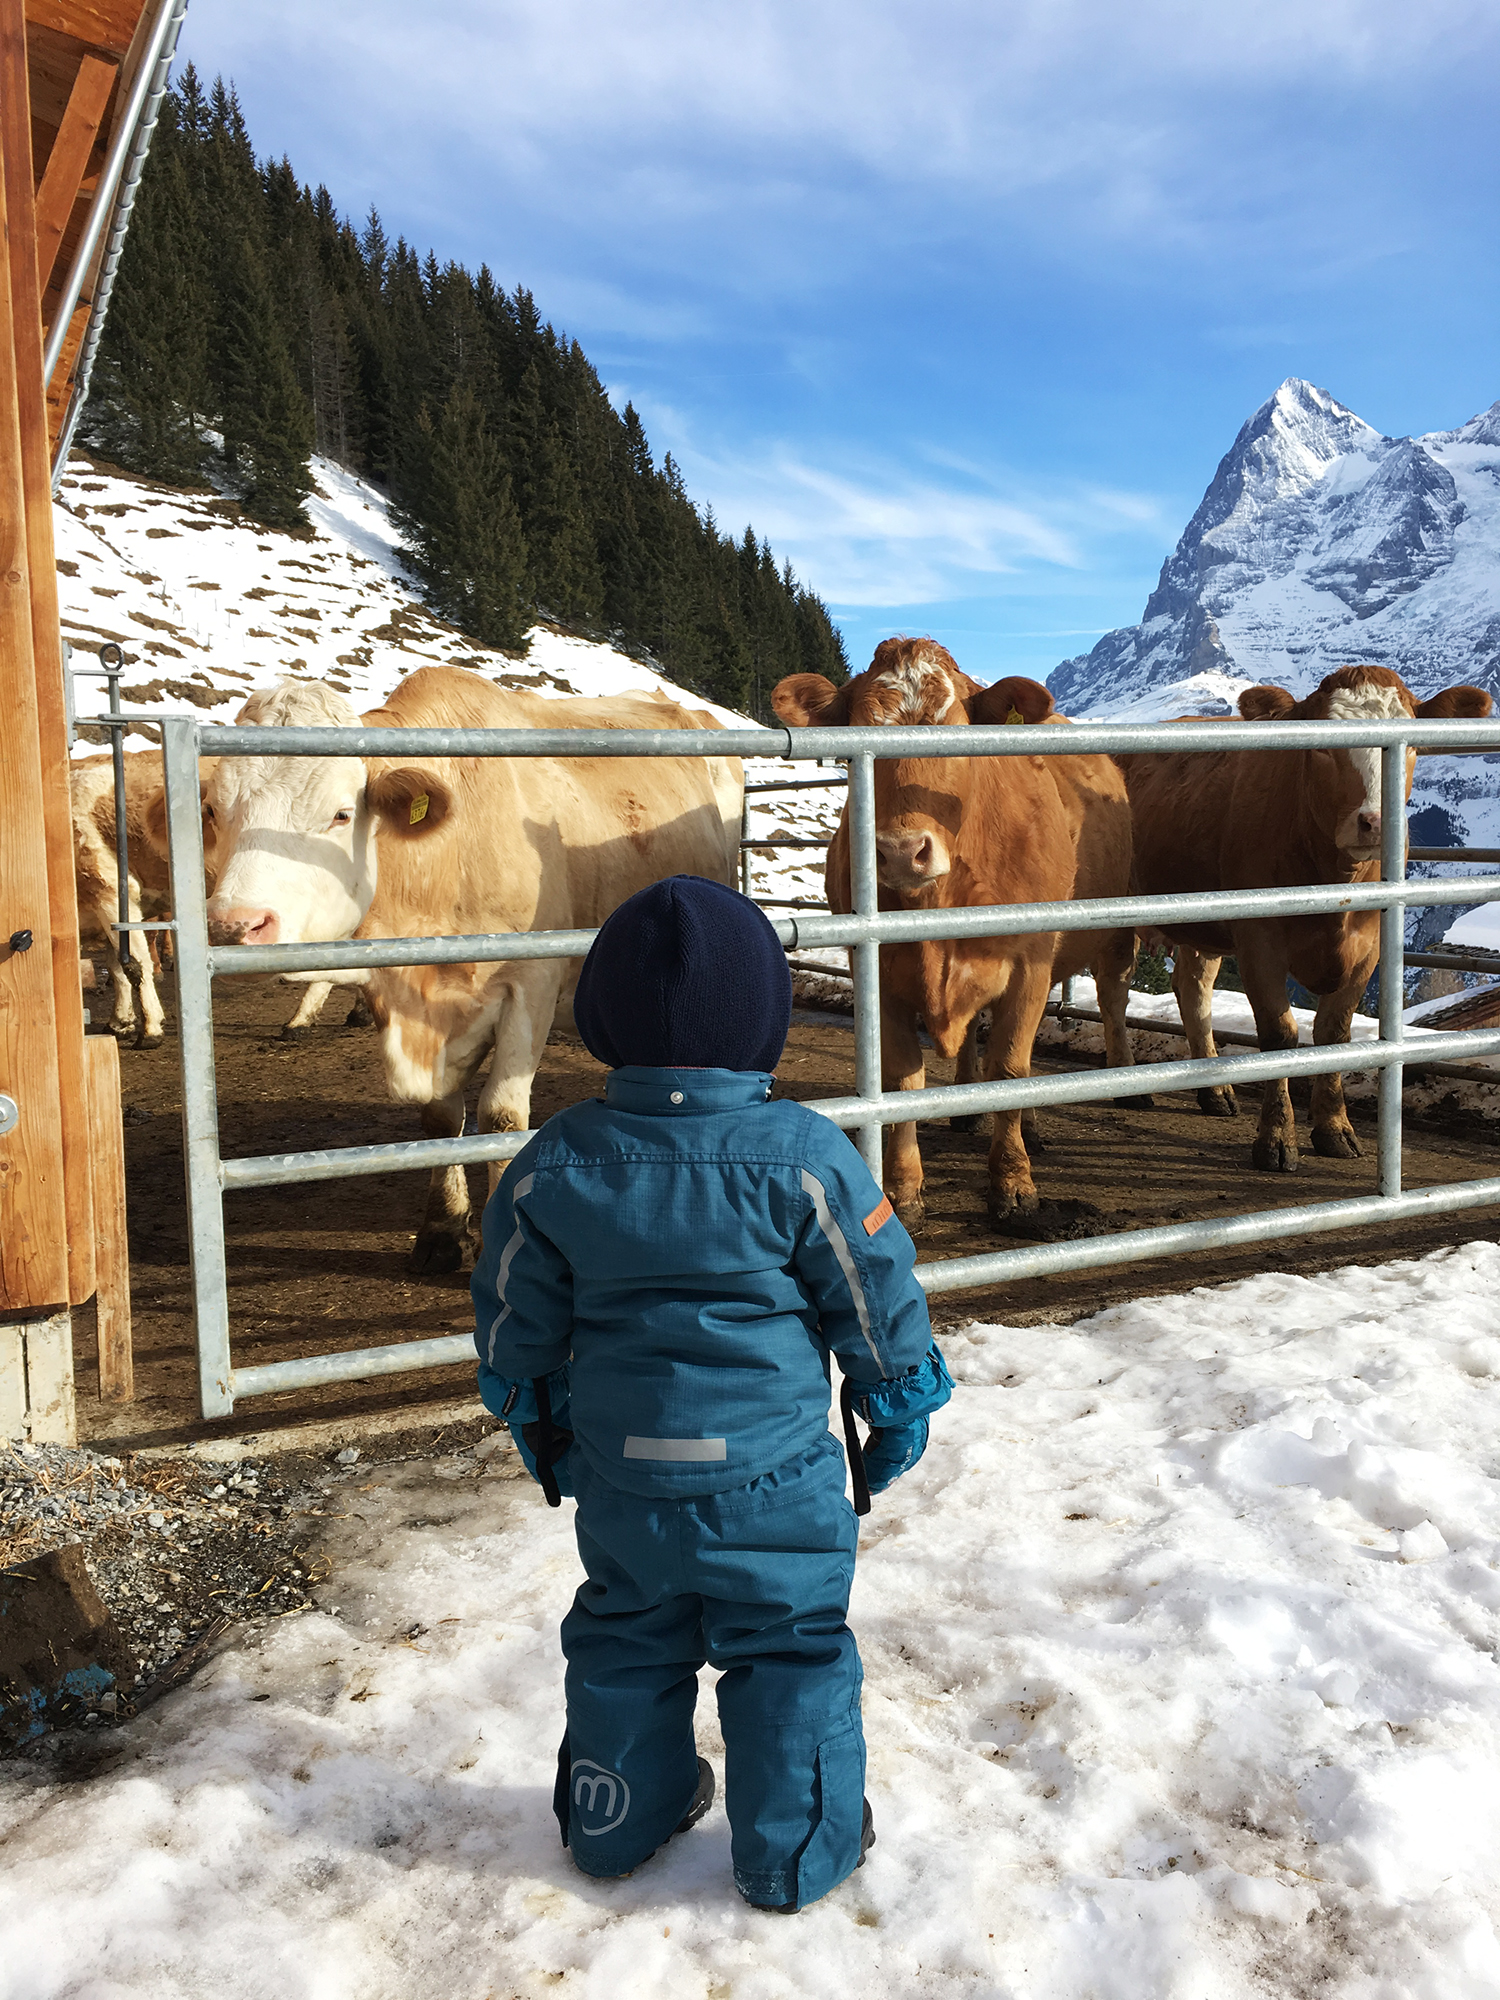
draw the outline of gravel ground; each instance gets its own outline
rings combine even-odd
[[[347,1516],[350,1495],[375,1463],[430,1456],[438,1438],[426,1437],[416,1452],[398,1438],[363,1452],[352,1444],[328,1458],[300,1455],[214,1464],[192,1456],[111,1456],[88,1448],[0,1442],[0,1568],[73,1543],[81,1544],[92,1580],[139,1666],[133,1688],[122,1699],[108,1695],[78,1726],[93,1729],[127,1717],[184,1680],[231,1627],[293,1615],[314,1606],[313,1590],[331,1580],[332,1564],[321,1546],[327,1522]],[[470,1447],[488,1425],[471,1425],[443,1437],[451,1452],[436,1471],[449,1478],[481,1467]]]

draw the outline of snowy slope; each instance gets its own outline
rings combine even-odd
[[[396,558],[397,539],[382,496],[334,463],[314,458],[315,494],[307,506],[315,531],[307,540],[255,527],[209,491],[187,493],[93,468],[81,454],[73,454],[54,512],[63,635],[87,656],[108,640],[125,649],[124,711],[143,720],[196,711],[205,722],[229,722],[246,694],[286,676],[329,681],[361,711],[380,705],[407,671],[432,662],[466,666],[501,685],[541,694],[603,696],[654,688],[730,722],[743,719],[677,687],[654,669],[617,651],[538,625],[521,660],[482,647],[428,614]],[[102,681],[91,680],[77,689],[79,715],[103,711]],[[145,731],[126,742],[139,748]]]
[[[851,1617],[862,1643],[876,1848],[851,1882],[795,1921],[750,1912],[733,1891],[723,1806],[622,1882],[589,1882],[560,1848],[549,1808],[562,1703],[556,1628],[578,1578],[569,1505],[554,1515],[503,1451],[348,1475],[338,1568],[318,1611],[242,1632],[201,1675],[114,1738],[121,1757],[89,1782],[56,1784],[32,1766],[0,1766],[0,1988],[8,1999],[412,2000],[568,1996],[581,2000],[1269,2000],[1495,2000],[1500,1988],[1500,1495],[1494,1445],[1500,1388],[1500,1247],[1479,1241],[1416,1263],[1245,1282],[1122,1306],[1071,1326],[976,1325],[944,1338],[958,1388],[923,1460],[865,1521]],[[724,1773],[712,1699],[699,1706],[699,1746]]]

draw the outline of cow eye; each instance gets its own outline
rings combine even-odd
[[[346,825],[351,823],[353,815],[350,808],[341,808],[335,814],[332,821],[332,825]]]
[[[205,803],[203,807],[203,816],[206,822],[213,823],[216,817],[214,809],[211,804]]]

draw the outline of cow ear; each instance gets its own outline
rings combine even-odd
[[[773,709],[785,724],[792,727],[822,727],[843,726],[847,721],[847,689],[836,687],[823,675],[805,673],[785,677],[773,690],[770,698]]]
[[[455,805],[449,787],[432,772],[409,766],[391,766],[371,776],[366,783],[366,801],[369,809],[393,835],[419,839],[437,831],[447,821]]]
[[[1266,720],[1285,719],[1295,706],[1294,698],[1288,690],[1274,685],[1258,685],[1243,689],[1238,698],[1238,707],[1241,717],[1247,720]]]
[[[987,687],[980,687],[966,702],[970,721],[976,724],[1043,723],[1055,714],[1055,703],[1049,691],[1035,680],[1019,676],[1008,676]]]
[[[1420,719],[1484,718],[1491,713],[1493,705],[1491,695],[1486,691],[1473,685],[1459,684],[1448,688],[1416,706],[1415,714]]]

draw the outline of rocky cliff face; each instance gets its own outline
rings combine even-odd
[[[1421,694],[1458,680],[1474,681],[1500,696],[1500,402],[1458,429],[1414,438],[1386,438],[1319,388],[1292,377],[1245,423],[1163,571],[1139,625],[1110,632],[1088,654],[1061,663],[1048,680],[1060,707],[1074,716],[1227,711],[1240,685],[1268,680],[1304,693],[1336,666],[1367,662],[1392,666]]]
[[[1088,654],[1060,663],[1047,682],[1060,708],[1070,716],[1146,720],[1183,714],[1230,714],[1243,686],[1268,681],[1305,693],[1335,667],[1369,662],[1393,667],[1420,696],[1457,681],[1488,687],[1500,710],[1500,401],[1456,430],[1388,439],[1316,386],[1292,377],[1244,425],[1159,577],[1140,624],[1106,634]],[[1409,812],[1414,846],[1500,846],[1500,757],[1421,758]],[[1466,912],[1463,905],[1408,912],[1408,948],[1430,947]]]

